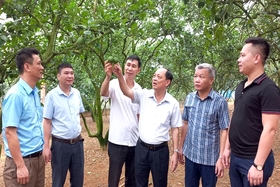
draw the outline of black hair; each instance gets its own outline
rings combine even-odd
[[[171,71],[169,69],[165,68],[167,70],[165,74],[167,80],[170,80],[170,84],[168,85],[170,85],[173,79],[173,75]]]
[[[131,56],[127,57],[127,60],[133,60],[131,61],[136,60],[138,61],[138,68],[142,67],[141,66],[141,62],[140,58],[136,55],[132,54],[134,55],[129,55]]]
[[[268,42],[264,38],[258,37],[249,37],[251,38],[247,38],[245,41],[246,44],[250,43],[255,47],[259,49],[260,53],[261,56],[263,60],[263,64],[265,64],[265,62],[267,59],[270,53],[270,46]]]
[[[37,49],[33,48],[25,48],[18,51],[18,52],[16,56],[16,65],[20,74],[22,74],[24,71],[24,64],[26,63],[33,64],[33,61],[34,59],[32,55],[40,55],[40,53]]]
[[[70,63],[64,62],[60,64],[59,63],[57,70],[60,75],[62,69],[65,68],[69,68],[73,69],[72,65]]]

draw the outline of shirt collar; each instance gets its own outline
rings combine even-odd
[[[258,84],[260,84],[266,77],[267,79],[267,76],[265,72],[262,74],[253,81],[253,83]],[[243,84],[245,84],[246,81],[247,83],[248,78],[247,78],[241,82],[245,83]]]
[[[212,88],[211,90],[206,98],[208,98],[208,97],[212,99],[214,98],[214,92]],[[198,91],[196,91],[196,97],[200,98],[198,94]]]
[[[263,74],[256,78],[253,82],[257,84],[260,84],[267,76],[265,72]]]
[[[167,92],[166,90],[166,92],[164,98],[161,102],[161,103],[165,101],[170,102],[171,100],[170,101],[170,96]],[[147,94],[150,99],[151,97],[155,99],[156,101],[154,93],[155,91],[152,89],[151,89],[148,94]]]
[[[35,86],[33,90],[21,77],[19,80],[19,83],[24,89],[28,95],[33,92],[36,93],[39,91],[37,87]]]
[[[61,89],[59,85],[57,87],[59,95],[66,95]],[[72,91],[72,87],[70,87],[70,91],[69,96],[71,95],[73,90]]]

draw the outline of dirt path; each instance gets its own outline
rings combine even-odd
[[[84,187],[107,187],[108,163],[108,158],[107,151],[102,151],[99,146],[97,139],[93,138],[89,138],[84,128],[83,129],[82,134],[85,139],[84,143],[85,159],[85,172]],[[269,182],[269,187],[280,187],[280,143],[279,130],[278,130],[274,147],[275,159],[275,166],[273,175]],[[168,187],[184,187],[184,166],[179,165],[177,169],[174,173],[169,172]],[[217,187],[230,187],[227,170],[225,176],[221,179],[218,180]],[[50,164],[47,164],[46,169],[46,187],[51,187],[51,171]],[[0,186],[4,186],[3,181],[3,167],[5,156],[2,150],[0,166]],[[95,132],[95,123],[88,118],[87,117],[87,121],[90,125],[91,132]],[[109,123],[108,114],[104,116],[104,126],[107,130]],[[122,175],[122,179],[120,182],[120,186],[123,186],[124,181],[123,178],[123,173]],[[65,187],[70,187],[68,178]],[[0,137],[0,144],[2,144],[2,137]],[[149,187],[152,187],[152,181],[151,184]],[[230,110],[232,107],[230,104]]]

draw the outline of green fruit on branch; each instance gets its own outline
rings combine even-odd
[[[241,51],[243,47],[243,44],[236,44],[235,47],[238,51]]]
[[[110,57],[109,55],[108,60],[110,63],[113,63],[114,59],[111,55]]]
[[[118,61],[117,57],[110,56],[109,55],[108,60],[110,63],[114,63],[114,64],[118,62]]]
[[[118,63],[118,58],[116,57],[113,58],[113,63]]]
[[[81,36],[77,39],[76,43],[79,45],[81,45],[85,43],[84,37],[82,36]]]

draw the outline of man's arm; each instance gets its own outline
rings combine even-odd
[[[25,164],[20,150],[20,146],[18,137],[17,132],[17,128],[15,127],[6,127],[5,130],[5,132],[8,144],[9,149],[12,157],[16,165],[17,169],[17,179],[18,183],[23,184],[25,184],[29,182],[29,172]]]
[[[181,133],[179,147],[179,162],[180,164],[184,164],[184,158],[183,151],[183,147],[187,132],[188,128],[188,121],[183,120],[183,125],[181,129]]]
[[[121,90],[123,93],[125,95],[131,99],[132,100],[134,100],[134,91],[128,87],[126,83],[122,74],[122,70],[119,64],[120,63],[118,63],[114,65],[114,67],[113,71],[116,76],[117,76]]]
[[[280,117],[280,115],[278,114],[262,114],[262,118],[263,130],[260,138],[257,153],[254,162],[256,165],[260,165],[263,166],[273,146],[274,138],[278,125]],[[251,185],[258,185],[262,183],[263,181],[263,169],[262,171],[258,171],[254,166],[251,166],[248,173],[248,179]]]
[[[177,151],[174,150],[179,150],[178,149],[179,135],[179,128],[177,127],[173,127],[175,128],[171,128],[172,138],[173,145],[173,149],[174,151],[172,156],[171,159],[171,172],[174,172],[176,170],[178,163],[178,158],[179,156]]]
[[[44,134],[44,145],[43,154],[45,162],[45,164],[46,164],[51,161],[51,154],[49,142],[50,142],[51,132],[51,127],[52,129],[51,125],[52,121],[53,120],[49,119],[44,118],[43,122]]]
[[[216,163],[215,174],[216,172],[217,177],[223,177],[224,173],[224,169],[223,162],[222,158],[226,142],[227,141],[228,129],[224,129],[220,131],[220,150],[219,157]]]
[[[222,154],[222,159],[224,167],[228,169],[229,167],[229,160],[231,151],[229,139],[229,135],[227,133],[227,135],[224,148],[222,153],[221,151],[220,154]]]
[[[280,117],[280,115],[278,114],[262,114],[262,118],[263,130],[260,139],[258,147],[257,156],[256,154],[255,160],[254,160],[257,165],[264,165],[265,161],[273,146],[274,139],[275,133],[276,133]]]
[[[100,91],[101,96],[103,96],[108,97],[109,95],[109,85],[112,74],[112,64],[107,61],[105,61],[104,72],[105,70],[106,76],[102,84]]]
[[[228,135],[228,129],[224,129],[220,131],[220,157],[222,157],[226,144]]]

